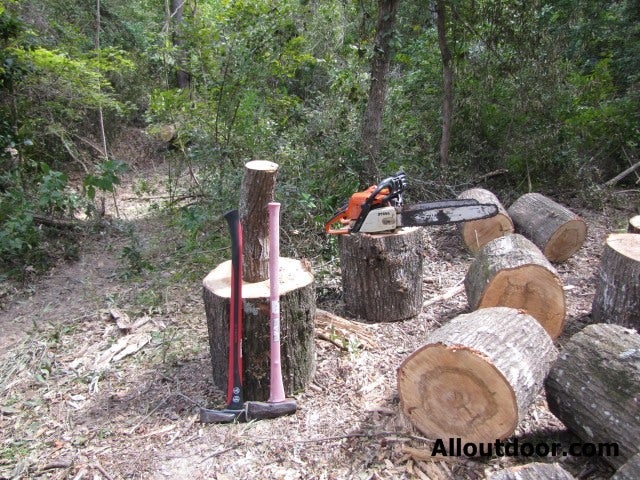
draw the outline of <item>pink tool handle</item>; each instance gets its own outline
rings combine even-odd
[[[280,203],[271,201],[268,205],[269,221],[269,273],[270,295],[270,395],[269,402],[283,402],[285,398],[282,376],[280,346],[280,306],[279,283],[279,223]]]

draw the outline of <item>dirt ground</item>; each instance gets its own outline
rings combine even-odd
[[[404,358],[423,344],[429,331],[468,309],[464,292],[429,306],[416,318],[396,323],[356,324],[344,350],[320,337],[316,338],[317,373],[308,388],[297,396],[298,410],[294,416],[246,424],[206,425],[198,423],[198,406],[223,405],[223,395],[212,383],[206,324],[199,281],[172,281],[171,270],[153,273],[167,278],[161,285],[148,279],[126,281],[121,278],[122,261],[119,255],[128,237],[109,228],[86,240],[76,261],[62,263],[21,290],[4,285],[0,302],[0,479],[260,479],[479,479],[501,468],[531,461],[558,461],[577,478],[608,479],[614,471],[602,459],[573,457],[551,458],[431,458],[432,443],[413,428],[400,413],[395,372]],[[607,233],[621,227],[629,212],[607,208],[600,212],[577,210],[589,226],[588,241],[576,255],[557,268],[567,294],[567,322],[560,344],[588,323],[601,247]],[[427,229],[425,243],[424,300],[428,300],[460,285],[473,258],[464,250],[453,226]],[[144,202],[131,201],[135,170],[129,182],[119,188],[121,218],[135,226],[147,243],[141,248],[158,248],[164,220]],[[567,443],[576,440],[548,410],[541,394],[519,425],[516,437]],[[318,276],[318,307],[346,317],[340,298],[339,274]],[[164,174],[160,164],[142,173],[148,177]]]

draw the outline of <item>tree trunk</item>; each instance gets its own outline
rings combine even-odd
[[[629,219],[628,229],[628,233],[631,233],[640,234],[640,214]]]
[[[616,441],[620,455],[609,454],[602,457],[615,467],[620,467],[640,450],[640,411],[638,403],[640,396],[640,335],[633,330],[616,325],[594,324],[586,327],[566,343],[560,357],[551,370],[545,384],[547,401],[550,411],[585,442],[609,444]]]
[[[491,442],[511,436],[542,387],[544,379],[557,355],[553,342],[536,320],[528,314],[507,307],[494,307],[459,316],[430,334],[425,345],[413,353],[403,362],[398,371],[398,386],[402,411],[419,430],[432,439],[461,438],[462,442]]]
[[[442,134],[440,144],[440,157],[441,165],[445,166],[449,164],[449,155],[451,136],[451,132],[453,117],[453,85],[452,56],[448,44],[446,32],[446,4],[444,0],[436,0],[436,22],[438,37],[438,41],[442,60],[443,72],[443,93],[442,116]]]
[[[498,208],[498,214],[493,217],[465,222],[460,225],[460,233],[467,249],[475,254],[485,245],[490,241],[501,236],[512,234],[514,231],[513,223],[505,208],[495,195],[491,192],[487,190],[479,188],[475,188],[464,191],[457,197],[461,199],[473,199],[477,200],[481,203],[494,203]]]
[[[380,175],[378,168],[383,117],[386,100],[388,77],[392,55],[391,47],[397,12],[400,0],[378,0],[378,16],[374,49],[371,65],[371,75],[369,95],[364,115],[361,139],[361,149],[365,159],[363,182],[369,184],[376,183]]]
[[[484,246],[470,266],[465,279],[465,287],[469,304],[472,309],[500,306],[510,307],[524,310],[539,321],[552,339],[556,339],[562,331],[566,312],[564,290],[560,279],[555,269],[534,244],[519,234],[513,234],[495,239]]]
[[[508,211],[515,225],[516,232],[520,233],[528,238],[541,249],[545,256],[552,262],[563,262],[572,256],[583,244],[586,238],[587,228],[586,223],[578,216],[563,206],[548,198],[538,193],[529,193],[522,196],[512,204]]]
[[[172,34],[172,41],[175,48],[176,46],[177,56],[176,63],[177,67],[176,74],[176,84],[179,89],[188,89],[190,85],[190,74],[185,70],[186,58],[186,54],[183,47],[182,30],[181,26],[183,19],[183,15],[184,5],[186,0],[171,0],[171,12],[170,14],[172,19],[169,23],[173,25]]]
[[[313,276],[298,260],[280,257],[280,291],[281,353],[282,376],[286,394],[290,395],[305,388],[315,371],[314,319],[315,315],[315,288]],[[244,393],[247,400],[266,401],[269,397],[270,366],[269,361],[270,337],[269,279],[255,283],[243,283],[243,331],[242,340],[244,379]],[[226,261],[207,275],[203,282],[203,296],[206,313],[214,383],[224,392],[227,380],[231,261]]]
[[[568,472],[557,463],[547,463],[535,462],[524,465],[519,465],[492,473],[488,475],[487,480],[574,480],[576,479]]]
[[[596,322],[617,324],[640,330],[640,234],[623,233],[608,235],[602,256],[592,307],[592,317]]]
[[[269,233],[267,205],[274,199],[276,180],[278,165],[268,161],[257,160],[245,163],[245,170],[240,192],[239,210],[240,218],[243,228],[243,255],[244,259],[243,272],[243,279],[248,282],[259,282],[268,279],[269,240]]]
[[[628,461],[621,467],[615,473],[610,480],[636,480],[640,479],[640,453],[637,453]]]
[[[369,322],[383,322],[403,320],[417,315],[422,309],[422,269],[423,261],[422,232],[421,228],[402,228],[392,234],[378,234],[374,235],[361,233],[338,236],[344,298],[347,311],[353,315]]]

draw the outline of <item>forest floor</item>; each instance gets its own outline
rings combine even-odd
[[[0,304],[0,479],[264,479],[479,479],[502,468],[532,461],[558,462],[579,479],[608,479],[613,471],[602,458],[566,457],[499,457],[481,458],[431,457],[432,443],[413,428],[400,412],[395,372],[404,359],[424,343],[429,330],[468,310],[464,291],[428,306],[416,317],[403,322],[371,324],[356,323],[344,342],[348,349],[316,337],[317,375],[305,391],[297,395],[298,409],[296,415],[248,424],[216,425],[198,423],[198,406],[222,406],[224,394],[213,385],[201,283],[211,265],[188,276],[180,275],[180,258],[172,257],[172,241],[162,212],[149,208],[151,202],[135,199],[135,184],[141,178],[150,183],[166,175],[164,164],[134,161],[130,178],[118,188],[119,220],[83,241],[76,260],[60,263],[46,274],[20,286],[2,285]],[[609,207],[597,211],[572,208],[588,222],[588,238],[581,251],[557,268],[566,292],[567,320],[559,345],[588,323],[599,259],[606,234],[623,226],[630,212]],[[463,249],[454,227],[436,227],[425,230],[424,300],[432,299],[460,285],[473,258]],[[569,443],[576,440],[548,410],[542,393],[519,425],[514,437],[527,441]],[[346,317],[340,298],[339,269],[318,277],[318,307]],[[121,254],[131,243],[130,227],[141,241],[136,248],[162,268],[128,278]]]

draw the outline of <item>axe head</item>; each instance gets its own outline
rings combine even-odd
[[[200,408],[200,423],[222,423],[245,422],[247,419],[246,408],[240,409],[231,409],[215,410],[203,408]]]

